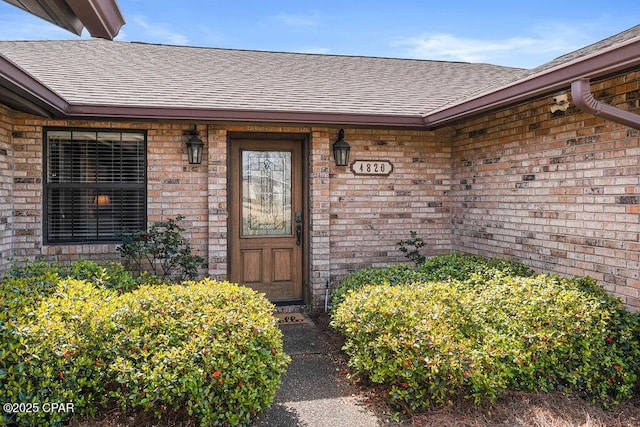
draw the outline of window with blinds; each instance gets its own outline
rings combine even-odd
[[[119,240],[123,233],[145,229],[146,222],[146,133],[142,131],[110,131],[79,129],[46,129],[44,133],[45,174],[44,185],[44,229],[47,243],[109,241]]]

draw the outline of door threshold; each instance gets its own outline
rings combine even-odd
[[[302,306],[306,305],[304,301],[302,299],[298,299],[296,300],[290,300],[276,301],[272,303],[277,306],[275,307],[292,306]]]

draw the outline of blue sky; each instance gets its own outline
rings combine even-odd
[[[489,63],[528,68],[543,64],[556,57],[613,35],[640,23],[640,0],[576,0],[498,1],[485,0],[467,1],[421,1],[395,0],[373,1],[328,1],[154,0],[118,0],[127,22],[116,39],[124,41],[140,41],[154,43],[242,49],[375,56]],[[5,3],[0,0],[0,40],[51,39],[72,39],[77,37]]]

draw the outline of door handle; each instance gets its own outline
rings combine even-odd
[[[296,237],[296,245],[301,246],[302,242],[303,226],[303,219],[302,212],[298,211],[296,212],[295,213],[295,219],[296,227],[295,225]]]

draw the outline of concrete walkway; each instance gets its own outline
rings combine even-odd
[[[384,423],[358,399],[357,392],[346,380],[339,367],[329,353],[329,346],[313,322],[309,320],[306,324],[280,326],[284,336],[284,350],[292,359],[287,371],[283,376],[281,386],[271,407],[256,420],[255,426],[287,427],[291,426],[336,427],[344,426],[359,427],[380,426]]]

